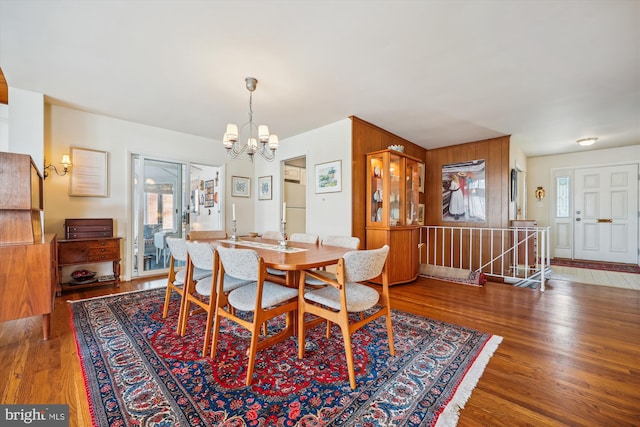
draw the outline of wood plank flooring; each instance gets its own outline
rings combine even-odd
[[[504,337],[460,415],[459,426],[640,426],[640,291],[582,284],[550,279],[545,293],[492,282],[481,288],[420,278],[415,282],[390,288],[393,308],[473,328]],[[41,321],[38,317],[0,323],[0,403],[66,403],[70,405],[70,427],[90,426],[90,419],[66,301],[106,294],[165,285],[164,280],[124,282],[119,289],[108,287],[68,293],[57,299],[52,321],[52,333],[49,341],[42,341]]]

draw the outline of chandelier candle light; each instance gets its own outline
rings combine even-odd
[[[261,156],[268,161],[273,161],[275,157],[275,152],[279,145],[279,141],[277,135],[271,134],[267,125],[257,125],[253,122],[252,95],[256,88],[258,81],[252,77],[247,77],[245,80],[247,89],[250,93],[249,106],[249,121],[242,125],[239,131],[237,125],[232,123],[227,124],[226,131],[223,137],[223,143],[227,151],[228,156],[234,159],[239,158],[245,151],[252,162],[253,157],[256,152]],[[240,142],[239,136],[245,129],[248,135],[245,143]]]

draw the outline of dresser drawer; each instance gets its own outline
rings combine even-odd
[[[67,230],[66,237],[67,235],[67,239],[82,239],[89,238],[112,237],[112,232],[108,230],[106,231],[102,230],[88,231],[87,230],[75,231]]]
[[[85,242],[64,242],[66,243],[58,242],[58,260],[59,264],[72,264],[77,263],[86,262],[88,253],[88,248]]]
[[[113,220],[110,218],[85,218],[81,219],[65,219],[65,239],[76,239],[109,237],[113,237]]]
[[[119,240],[115,239],[111,239],[107,240],[98,240],[88,241],[87,244],[88,247],[93,249],[94,248],[110,249],[111,250],[119,249],[119,244],[120,244]]]
[[[103,248],[88,248],[88,255],[87,259],[91,262],[97,261],[114,260],[119,258],[119,251],[115,249]]]

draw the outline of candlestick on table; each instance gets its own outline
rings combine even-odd
[[[232,235],[230,236],[230,240],[235,241],[239,240],[238,239],[236,234],[237,226],[237,222],[234,217],[234,219],[232,221],[233,226],[232,227]]]
[[[233,204],[232,207],[232,220],[235,221],[236,219],[236,215],[235,204]]]
[[[282,215],[282,222],[286,222],[286,202],[283,202]]]
[[[288,242],[286,238],[285,228],[286,226],[286,221],[283,219],[281,222],[281,234],[282,240],[279,241],[279,247],[283,248],[287,248],[288,246]]]

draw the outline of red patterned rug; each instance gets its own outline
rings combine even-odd
[[[456,426],[459,413],[502,338],[470,329],[398,311],[393,312],[396,357],[389,356],[384,319],[372,322],[354,334],[353,342],[358,388],[354,391],[349,386],[342,337],[335,327],[331,339],[326,339],[323,325],[308,331],[308,349],[303,360],[297,358],[296,340],[291,338],[260,352],[256,364],[253,385],[244,387],[248,333],[230,323],[223,323],[217,358],[201,357],[204,314],[190,317],[188,333],[182,338],[175,333],[178,299],[173,298],[169,318],[162,319],[161,312],[165,290],[161,288],[79,301],[71,303],[72,322],[94,426],[142,425],[147,426],[316,426],[324,425],[399,426]],[[269,323],[269,332],[275,332],[283,321]]]
[[[624,264],[603,262],[593,261],[573,260],[562,258],[551,258],[551,265],[579,268],[591,269],[608,271],[640,274],[640,266],[632,264]]]

